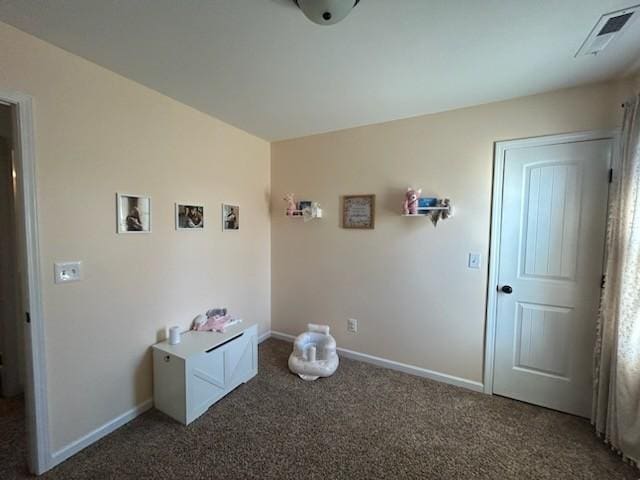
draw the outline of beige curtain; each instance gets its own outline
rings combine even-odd
[[[640,465],[640,95],[624,103],[624,118],[620,141],[620,150],[614,165],[614,176],[611,190],[607,246],[606,277],[597,334],[594,365],[594,395],[592,421],[598,434],[627,459]]]

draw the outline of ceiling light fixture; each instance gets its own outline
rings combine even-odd
[[[361,0],[293,0],[303,12],[308,19],[317,24],[322,25],[332,25],[344,19],[359,2]]]

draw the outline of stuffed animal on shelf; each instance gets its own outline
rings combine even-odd
[[[421,189],[416,190],[409,186],[406,193],[406,197],[403,204],[403,210],[404,214],[409,214],[413,215],[418,213],[418,200],[421,193]]]
[[[287,193],[284,197],[284,201],[287,202],[286,213],[287,216],[293,216],[297,208],[296,202],[295,202],[293,193]]]
[[[440,219],[444,220],[451,217],[453,214],[450,199],[446,198],[438,200],[438,207],[444,208],[441,210],[436,210],[431,212],[431,221],[435,227]]]

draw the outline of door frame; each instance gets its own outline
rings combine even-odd
[[[487,289],[487,304],[485,342],[484,371],[483,381],[485,394],[493,394],[493,386],[497,313],[498,294],[497,290],[499,269],[499,255],[501,243],[502,207],[504,180],[505,155],[510,150],[533,147],[609,139],[613,141],[612,158],[609,159],[609,169],[613,163],[613,157],[617,156],[619,129],[599,130],[585,131],[495,142],[494,155],[490,236],[489,259],[489,269]]]
[[[50,452],[47,389],[47,377],[44,324],[41,291],[41,276],[37,208],[36,164],[33,98],[25,94],[0,90],[0,101],[14,106],[16,115],[14,138],[16,140],[14,148],[17,152],[15,163],[17,185],[16,202],[23,204],[24,220],[20,226],[24,231],[25,273],[22,288],[28,299],[26,303],[30,320],[26,327],[30,331],[25,337],[25,408],[27,427],[28,462],[30,471],[38,475],[44,473],[50,467]]]

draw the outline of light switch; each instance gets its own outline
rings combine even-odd
[[[481,263],[481,255],[478,253],[469,253],[468,262],[468,268],[473,269],[480,269]]]
[[[82,280],[81,271],[81,261],[72,262],[54,263],[54,283],[63,283],[76,282]]]

